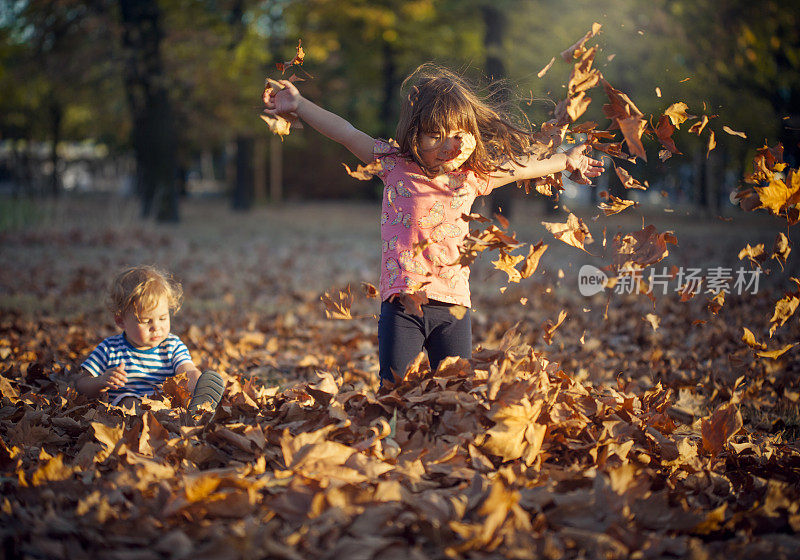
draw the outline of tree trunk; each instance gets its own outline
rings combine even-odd
[[[254,174],[253,178],[254,188],[254,200],[256,204],[261,205],[265,203],[267,199],[268,184],[267,171],[267,167],[268,139],[264,134],[254,137]]]
[[[167,90],[160,50],[162,35],[160,27],[160,12],[156,0],[120,0],[121,15],[123,30],[123,46],[127,55],[125,78],[128,99],[133,118],[132,138],[137,165],[137,191],[141,197],[143,218],[154,214],[158,221],[173,222],[179,219],[178,208],[176,147],[177,142],[172,109]]]
[[[507,27],[507,20],[505,14],[495,6],[485,6],[481,9],[484,23],[484,44],[486,52],[485,68],[486,72],[486,78],[490,83],[497,80],[503,80],[506,76],[506,70],[503,60],[503,54],[502,39]],[[491,214],[502,214],[506,217],[510,217],[512,212],[512,197],[513,191],[511,185],[492,191],[490,198]],[[502,98],[500,102],[506,102]]]
[[[253,147],[254,141],[252,137],[241,135],[236,138],[236,150],[235,181],[233,190],[232,205],[233,209],[243,211],[249,210],[252,206],[254,195],[254,186],[253,159],[254,151]]]
[[[709,203],[707,185],[707,171],[708,163],[704,147],[699,147],[695,153],[694,164],[694,194],[693,201],[696,207],[705,212],[709,210]]]
[[[52,131],[51,159],[52,171],[50,181],[50,193],[53,197],[57,197],[61,192],[61,185],[59,169],[58,145],[61,139],[63,116],[63,106],[57,101],[53,100],[50,106],[50,111]]]
[[[283,198],[283,145],[281,139],[275,135],[271,135],[270,142],[270,199],[273,204],[279,204]]]

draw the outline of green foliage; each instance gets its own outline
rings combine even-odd
[[[628,94],[644,113],[659,115],[672,101],[686,101],[692,114],[716,116],[711,125],[746,131],[750,139],[786,137],[786,125],[797,127],[800,85],[800,8],[793,3],[733,1],[722,6],[711,0],[576,0],[570,3],[466,0],[287,0],[224,2],[161,0],[165,73],[185,156],[198,149],[217,149],[239,135],[267,135],[258,115],[265,76],[281,77],[274,63],[291,59],[300,38],[307,55],[303,67],[288,71],[306,79],[298,85],[304,93],[374,135],[393,136],[404,77],[420,64],[432,60],[481,79],[486,58],[481,8],[490,5],[505,12],[508,22],[501,55],[511,83],[533,125],[548,119],[555,104],[562,99],[570,68],[558,56],[597,21],[604,26],[596,40],[603,50],[596,63],[611,83]],[[68,139],[98,138],[117,145],[126,145],[131,128],[122,71],[117,6],[113,0],[32,0],[7,4],[14,14],[0,19],[0,136],[46,140],[51,134],[50,105],[57,104],[63,108],[62,137]],[[300,162],[310,151],[329,167],[305,183],[327,179],[353,186],[338,167],[349,155],[303,131],[286,139],[288,161]],[[587,117],[604,124],[602,91],[595,90]],[[729,150],[745,150],[741,139],[718,133],[717,141]],[[536,74],[555,56],[558,61],[541,79]],[[303,181],[301,171],[287,170],[287,179]],[[701,144],[687,138],[687,146],[698,150]]]

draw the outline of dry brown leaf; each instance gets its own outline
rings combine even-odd
[[[706,157],[708,158],[710,152],[716,148],[716,142],[715,135],[713,130],[709,130],[709,138],[707,146],[707,152]]]
[[[704,449],[713,456],[718,455],[723,449],[725,445],[743,426],[743,419],[738,407],[730,403],[724,403],[717,408],[710,416],[703,419],[701,425],[702,440]]]
[[[549,63],[537,73],[537,77],[541,78],[542,77],[546,74],[548,70],[552,67],[556,59],[555,57],[552,57]]]
[[[271,132],[281,137],[288,135],[290,133],[291,125],[290,121],[279,115],[271,115],[263,113],[258,116],[268,125]]]
[[[677,102],[670,105],[664,113],[664,116],[668,117],[672,124],[676,128],[680,128],[680,125],[688,119],[694,116],[687,113],[688,105],[683,102]]]
[[[362,290],[364,294],[367,298],[373,299],[379,297],[379,290],[372,284],[368,282],[362,282],[361,287],[362,285]]]
[[[604,198],[608,201],[599,204],[599,208],[603,211],[606,216],[617,214],[632,206],[635,207],[639,205],[634,201],[621,199],[612,195],[605,191],[599,194],[601,198]]]
[[[348,320],[353,318],[350,309],[354,301],[354,297],[351,293],[349,284],[344,290],[338,290],[323,294],[320,298],[324,306],[325,315],[329,319],[335,319]]]
[[[618,120],[618,125],[624,136],[629,152],[633,155],[640,157],[647,162],[647,157],[641,138],[647,126],[647,121],[639,117],[630,117],[630,118]]]
[[[528,254],[525,258],[524,264],[520,272],[521,278],[528,278],[533,275],[537,268],[540,260],[545,251],[549,247],[540,240],[537,244],[531,244]]]
[[[298,45],[296,48],[296,53],[294,57],[289,61],[280,63],[276,63],[276,67],[281,73],[285,73],[286,69],[294,65],[302,65],[305,56],[305,52],[302,46],[302,41],[298,39]]]
[[[647,186],[644,185],[630,175],[628,171],[623,168],[619,166],[615,166],[615,172],[625,188],[630,189],[646,190]]]
[[[499,456],[504,461],[523,458],[526,464],[532,465],[541,447],[546,427],[536,422],[541,411],[542,405],[541,401],[531,402],[524,396],[518,403],[499,407],[488,416],[495,425],[486,432],[488,437],[483,448],[491,454]]]
[[[468,310],[465,306],[458,305],[454,305],[450,307],[450,314],[458,320],[463,319],[466,314]]]
[[[376,160],[366,165],[358,165],[355,171],[351,170],[346,164],[342,164],[350,176],[360,180],[369,180],[382,171],[382,165],[380,160]]]
[[[800,303],[800,280],[794,278],[790,278],[795,284],[795,292],[787,294],[775,303],[773,314],[769,321],[771,325],[769,334],[771,338],[778,327],[783,326],[786,322],[796,311]]]
[[[716,315],[720,311],[724,304],[725,300],[725,291],[720,291],[713,296],[713,297],[709,299],[709,304],[708,302],[707,308],[712,314]]]
[[[616,270],[637,270],[651,265],[661,261],[669,254],[667,244],[677,245],[677,239],[672,231],[658,233],[654,225],[650,225],[641,230],[624,235],[618,233],[613,240],[613,245],[615,252],[613,264]]]
[[[591,29],[579,40],[569,48],[561,52],[561,57],[565,62],[569,62],[574,58],[580,58],[583,54],[584,50],[583,47],[588,40],[598,34],[602,26],[602,25],[596,22],[594,22]]]
[[[568,314],[565,310],[561,310],[557,319],[554,323],[549,320],[542,324],[542,337],[545,343],[549,346],[552,342],[552,337],[555,332],[558,328],[563,322],[566,318]]]
[[[547,222],[542,222],[542,224],[555,238],[560,240],[567,244],[578,248],[588,253],[583,244],[590,244],[593,240],[588,228],[580,218],[570,213],[565,223]]]
[[[522,278],[519,270],[514,267],[525,258],[521,255],[512,255],[501,251],[497,259],[491,262],[495,268],[504,272],[508,275],[508,282],[518,283]]]
[[[709,121],[709,118],[705,115],[703,115],[700,120],[692,125],[689,129],[689,133],[693,133],[699,136]]]
[[[722,128],[724,132],[725,132],[730,135],[738,136],[742,138],[746,139],[747,137],[745,133],[736,131],[732,129],[725,125]]]

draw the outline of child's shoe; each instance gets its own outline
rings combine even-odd
[[[202,373],[198,379],[191,399],[187,407],[188,413],[193,416],[196,415],[201,404],[206,402],[211,403],[212,408],[216,408],[220,401],[224,391],[225,383],[221,375],[215,371],[207,370]]]

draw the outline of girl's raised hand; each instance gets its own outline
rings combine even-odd
[[[279,115],[285,117],[296,117],[296,113],[302,97],[298,89],[289,80],[281,80],[277,82],[271,82],[271,87],[266,88],[263,100],[265,105],[265,113],[272,115]]]
[[[589,143],[583,143],[572,148],[564,153],[567,157],[566,164],[566,170],[574,174],[578,177],[572,179],[577,182],[587,184],[591,183],[589,178],[599,176],[604,171],[603,162],[589,157],[584,154],[585,150],[589,147]]]

